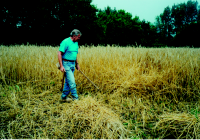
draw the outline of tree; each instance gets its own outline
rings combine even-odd
[[[186,27],[177,34],[174,40],[174,44],[177,46],[183,46],[198,47],[200,46],[199,38],[198,34],[200,31],[200,23],[192,23]]]
[[[183,3],[176,5],[175,4],[172,8],[172,15],[174,27],[175,28],[175,32],[176,34],[180,32],[180,31],[185,28],[184,27],[192,23],[197,21],[198,19],[198,14],[197,5],[198,5],[197,1],[195,2],[194,2],[190,0],[190,1],[187,2],[187,4]]]
[[[162,17],[161,15],[161,20],[164,26],[164,34],[167,39],[166,38],[165,44],[168,44],[168,46],[171,41],[173,37],[172,36],[173,31],[172,30],[173,26],[172,28],[173,24],[172,26],[171,11],[171,9],[169,7],[169,6],[165,8]]]
[[[159,38],[160,42],[164,43],[162,44],[170,45],[170,41],[171,43],[173,36],[172,38],[173,34],[173,26],[172,22],[173,22],[171,14],[171,10],[169,6],[165,8],[163,13],[156,17],[156,25],[157,33],[158,33],[160,37]]]
[[[135,42],[140,42],[140,37],[139,30],[141,30],[141,28],[139,24],[139,17],[132,18],[132,15],[124,10],[118,10],[118,12],[115,8],[114,10],[109,7],[108,7],[104,9],[106,10],[100,10],[97,15],[99,24],[103,30],[104,36],[103,35],[104,39],[103,38],[104,43],[102,44],[116,44],[123,45],[123,46],[131,44],[135,44]]]
[[[186,25],[190,25],[189,24],[194,22],[197,21],[198,13],[198,9],[197,8],[198,4],[197,0],[196,2],[190,0],[187,2],[186,9],[186,13],[185,11],[186,15],[186,20],[185,18]]]
[[[0,6],[1,4],[1,11],[2,17],[1,22],[3,33],[7,35],[4,40],[9,36],[10,40],[13,40],[14,43],[24,43],[29,42],[35,44],[35,43],[40,44],[54,44],[58,45],[64,38],[68,37],[70,32],[75,28],[79,29],[83,34],[83,41],[79,43],[83,44],[87,42],[93,43],[94,42],[98,42],[98,35],[95,34],[91,36],[94,30],[99,30],[99,29],[96,23],[97,19],[96,15],[97,9],[95,6],[91,5],[92,0],[44,0],[26,1],[20,0],[16,1],[12,0],[5,1],[1,1]],[[10,32],[12,32],[12,35],[9,35]]]
[[[198,10],[197,17],[197,22],[200,23],[200,5]]]
[[[160,38],[161,42],[167,45],[173,45],[172,42],[174,40],[173,37],[179,34],[186,28],[192,23],[197,23],[198,21],[198,11],[197,7],[198,5],[197,1],[195,2],[190,0],[186,3],[181,3],[176,5],[174,4],[171,9],[168,7],[165,8],[163,13],[156,17],[156,23],[157,33],[160,34]]]

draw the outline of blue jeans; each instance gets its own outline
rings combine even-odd
[[[74,76],[75,66],[75,62],[63,61],[63,65],[64,67],[66,72],[65,73],[65,82],[63,90],[61,97],[61,99],[66,99],[70,92],[71,90],[71,94],[74,100],[78,100],[78,95],[77,93],[75,80]]]

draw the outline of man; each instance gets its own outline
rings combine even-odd
[[[78,64],[77,56],[78,52],[78,41],[82,35],[80,31],[76,29],[75,29],[70,33],[70,37],[69,37],[65,39],[61,42],[58,54],[58,58],[60,66],[60,70],[63,72],[65,72],[65,82],[63,90],[61,97],[62,100],[67,100],[65,101],[70,102],[72,99],[71,99],[67,97],[71,90],[71,94],[74,100],[78,100],[78,95],[77,93],[75,79],[74,77],[75,65],[77,70],[80,70],[80,68]]]

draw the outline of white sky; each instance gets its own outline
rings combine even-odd
[[[109,6],[113,9],[116,8],[116,10],[124,9],[127,12],[131,13],[133,17],[138,16],[141,21],[144,19],[154,24],[156,16],[161,15],[159,14],[163,13],[165,7],[169,6],[171,8],[174,4],[187,3],[188,0],[92,0],[92,2],[91,4],[95,5],[98,9],[102,9],[103,10],[108,6]],[[200,0],[191,0],[193,1],[197,1],[198,3],[198,7],[200,4]]]

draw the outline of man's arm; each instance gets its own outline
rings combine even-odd
[[[76,69],[79,70],[80,70],[79,63],[78,65],[78,60],[76,58]]]
[[[58,52],[58,59],[60,66],[60,70],[63,72],[65,72],[65,70],[62,63],[62,58],[63,52],[59,51]]]

